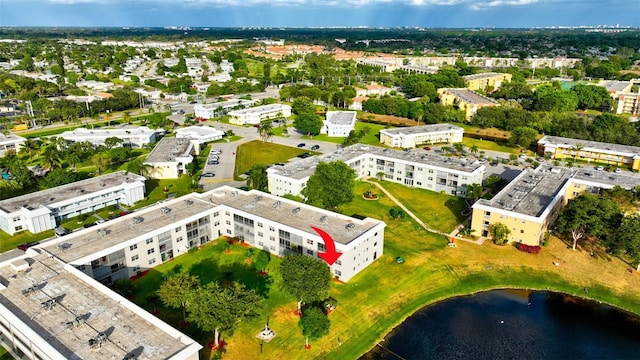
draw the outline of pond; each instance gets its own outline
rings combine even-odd
[[[640,317],[600,303],[581,299],[558,293],[518,290],[496,290],[447,300],[421,309],[396,328],[368,353],[363,356],[361,360],[386,359],[496,359],[507,358],[532,359],[640,359]]]

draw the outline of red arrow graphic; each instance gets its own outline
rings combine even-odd
[[[321,258],[331,266],[342,254],[336,251],[335,243],[331,236],[322,229],[312,226],[310,227],[320,235],[324,242],[326,251],[317,254]]]

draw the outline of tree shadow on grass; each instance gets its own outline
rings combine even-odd
[[[258,295],[264,298],[267,298],[270,288],[273,283],[272,277],[268,275],[260,275],[253,264],[235,263],[225,265],[220,268],[221,281],[224,283],[226,281],[236,281],[244,285],[249,289],[255,290]]]
[[[218,263],[212,259],[207,258],[193,265],[189,268],[188,273],[191,275],[197,276],[202,284],[208,283],[212,281],[217,281],[221,280],[220,276],[221,270]]]

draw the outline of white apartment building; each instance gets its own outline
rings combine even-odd
[[[150,166],[149,177],[160,179],[176,179],[186,172],[186,165],[194,161],[192,154],[195,145],[187,138],[168,138],[164,137],[160,141],[148,155],[142,164]]]
[[[104,145],[106,139],[115,137],[123,140],[121,146],[131,148],[140,148],[147,144],[154,144],[157,140],[157,130],[149,128],[145,126],[139,127],[116,128],[104,129],[100,128],[96,129],[78,128],[71,131],[66,131],[56,136],[62,138],[69,142],[89,142],[96,146]]]
[[[212,141],[221,140],[225,133],[222,131],[209,126],[190,126],[183,128],[179,128],[175,130],[176,138],[184,138],[190,140],[194,147],[194,151],[196,155],[200,153],[201,148],[207,143]]]
[[[258,124],[264,120],[275,119],[283,117],[287,118],[291,116],[291,108],[289,105],[281,104],[269,104],[240,110],[236,110],[228,112],[229,118],[229,123],[237,125],[251,125]]]
[[[231,99],[226,101],[206,104],[198,104],[194,105],[195,116],[202,118],[209,119],[222,116],[228,113],[229,111],[247,108],[255,103],[254,101],[241,99]]]
[[[128,278],[186,253],[191,248],[203,245],[222,236],[237,237],[253,247],[267,251],[274,255],[281,256],[292,253],[315,257],[326,250],[323,240],[310,226],[318,227],[331,235],[335,242],[336,250],[343,255],[330,267],[333,275],[343,281],[348,281],[383,254],[385,222],[371,218],[357,219],[255,190],[245,191],[226,186],[202,194],[194,193],[156,205],[87,229],[83,229],[41,246],[64,262],[75,267],[100,282],[109,284],[119,279]],[[59,244],[68,244],[64,250],[60,248]]]
[[[464,129],[460,127],[444,123],[446,124],[432,124],[421,126],[408,127],[379,130],[381,144],[393,147],[410,148],[425,144],[452,143],[463,141]]]
[[[356,178],[381,176],[385,180],[398,183],[407,186],[421,188],[462,197],[466,196],[466,186],[472,184],[481,184],[486,170],[485,166],[477,162],[470,161],[465,158],[455,158],[427,153],[422,150],[416,151],[405,151],[360,144],[356,144],[319,156],[313,156],[282,165],[275,165],[267,169],[268,181],[268,189],[271,194],[282,196],[288,193],[299,197],[309,178],[315,171],[316,165],[320,162],[342,161],[354,169],[356,173]]]
[[[351,131],[355,129],[356,117],[356,111],[327,111],[323,125],[320,131],[321,134],[326,134],[330,137],[347,137]]]
[[[18,232],[27,230],[34,234],[53,229],[63,220],[72,217],[85,213],[90,213],[113,204],[121,204],[132,205],[136,202],[143,199],[145,195],[145,177],[123,171],[113,173],[104,175],[45,190],[0,201],[0,230],[12,235]]]
[[[0,134],[0,157],[4,157],[8,153],[12,152],[17,154],[20,150],[26,140],[25,138],[12,134]]]
[[[80,359],[89,360],[118,359],[145,359],[198,360],[201,345],[135,304],[94,280],[71,265],[66,263],[44,249],[30,250],[16,258],[3,258],[0,265],[0,343],[14,358],[38,360]],[[57,249],[67,249],[66,245],[60,243]]]

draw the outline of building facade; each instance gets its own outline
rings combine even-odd
[[[145,197],[145,178],[125,171],[120,171],[115,173],[108,174],[61,186],[0,201],[0,230],[12,235],[18,232],[27,230],[34,234],[49,230],[55,229],[62,220],[86,213],[91,213],[107,206],[120,204],[131,205]]]
[[[263,121],[281,118],[287,118],[291,116],[291,108],[289,105],[281,104],[271,104],[269,105],[265,105],[239,110],[235,110],[228,113],[229,117],[229,123],[237,125],[253,125],[258,124]]]
[[[209,126],[191,126],[183,128],[179,128],[175,130],[176,138],[182,138],[189,139],[193,145],[195,154],[199,154],[201,150],[208,142],[220,140],[222,139],[225,133],[222,131]]]
[[[327,111],[320,133],[328,135],[330,137],[347,137],[351,131],[355,129],[356,117],[356,111]]]
[[[9,153],[17,154],[25,143],[26,139],[22,137],[12,134],[0,134],[0,157],[4,157]]]
[[[554,136],[544,136],[538,142],[538,153],[541,155],[549,154],[553,159],[564,159],[568,158],[583,161],[627,167],[633,170],[640,170],[640,147],[599,142],[569,138],[558,137]]]
[[[489,228],[493,225],[499,223],[506,225],[510,231],[507,241],[536,246],[541,244],[549,228],[556,219],[561,209],[570,200],[585,192],[599,194],[602,190],[620,186],[627,189],[640,185],[640,177],[633,174],[623,173],[611,173],[603,171],[578,169],[558,168],[541,166],[534,170],[527,169],[520,174],[503,189],[490,200],[480,199],[472,207],[472,215],[471,228],[475,234],[485,238],[490,236]]]
[[[502,84],[511,81],[512,75],[508,73],[495,73],[491,72],[489,73],[482,73],[463,76],[467,89],[475,91],[478,90],[483,90],[490,89],[495,90],[499,89]]]
[[[430,125],[380,130],[379,135],[381,144],[393,147],[406,148],[412,148],[424,144],[428,145],[442,143],[454,143],[463,141],[464,129],[460,127],[447,124],[428,124]]]
[[[157,140],[157,130],[143,126],[139,127],[110,129],[92,129],[80,128],[62,133],[56,136],[64,139],[68,142],[89,142],[95,146],[100,146],[105,144],[105,140],[109,138],[117,138],[123,141],[121,146],[131,148],[140,148],[147,144],[154,144]]]
[[[244,109],[254,104],[255,102],[250,100],[238,99],[231,99],[226,101],[206,104],[194,104],[194,110],[195,116],[200,118],[209,119],[218,117],[222,116],[226,114],[230,111],[235,110]]]
[[[468,89],[454,88],[442,88],[437,90],[441,103],[446,106],[456,106],[465,112],[465,119],[470,120],[472,116],[476,113],[478,109],[485,107],[498,106],[498,102]]]
[[[316,165],[320,162],[342,161],[354,169],[357,178],[370,177],[378,177],[410,187],[415,187],[462,197],[466,196],[466,185],[481,184],[486,167],[480,163],[461,159],[432,154],[427,154],[423,151],[404,151],[359,144],[355,144],[326,154],[311,157],[283,165],[275,165],[267,169],[269,193],[281,196],[287,194],[299,196],[310,176],[314,173]]]

